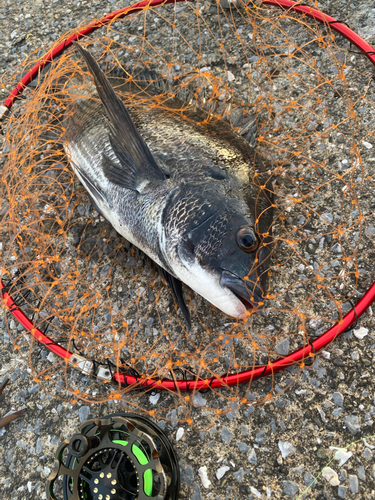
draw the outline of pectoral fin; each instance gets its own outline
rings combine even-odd
[[[76,42],[76,46],[82,55],[93,78],[97,91],[109,118],[110,138],[111,145],[118,161],[106,161],[103,169],[107,179],[118,185],[141,193],[147,190],[148,184],[165,180],[165,175],[157,164],[144,140],[139,133],[124,104],[117,96],[106,77],[91,54]]]
[[[94,184],[77,166],[74,166],[74,169],[78,177],[86,189],[88,193],[97,212],[101,215],[108,220],[108,217],[105,216],[100,206],[108,206],[108,202],[103,192],[97,187]]]

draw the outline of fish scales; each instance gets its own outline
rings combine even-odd
[[[198,109],[185,111],[185,119],[181,114],[182,101],[172,95],[166,102],[169,109],[158,107],[156,98],[150,107],[150,86],[147,87],[147,103],[141,85],[137,93],[120,79],[108,81],[91,55],[77,44],[94,79],[95,86],[88,97],[78,98],[70,107],[66,123],[65,144],[72,166],[100,212],[120,234],[143,251],[162,268],[181,308],[190,323],[190,317],[183,299],[181,282],[185,283],[228,315],[235,317],[245,317],[247,307],[260,307],[270,252],[270,235],[263,240],[261,233],[268,232],[272,222],[271,199],[261,194],[259,188],[252,183],[254,168],[254,149],[224,121],[209,120],[206,112]]]
[[[142,250],[148,249],[148,254],[155,262],[163,267],[168,265],[161,258],[161,254],[158,250],[159,233],[157,229],[157,224],[161,224],[162,213],[165,205],[165,200],[170,190],[169,186],[161,186],[152,193],[139,197],[135,191],[121,187],[110,182],[104,174],[102,167],[103,159],[103,153],[116,163],[118,161],[109,141],[109,131],[108,122],[102,104],[92,99],[82,99],[77,101],[74,112],[69,118],[69,123],[65,137],[71,162],[79,178],[85,184],[82,178],[82,171],[89,179],[95,179],[94,183],[107,195],[107,202],[102,202],[102,197],[96,198],[92,191],[89,192],[101,214],[107,219],[120,234]]]

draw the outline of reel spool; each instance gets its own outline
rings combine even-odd
[[[81,424],[79,433],[64,441],[58,448],[53,471],[49,476],[46,487],[47,499],[56,500],[61,498],[60,490],[62,480],[63,500],[177,500],[180,485],[179,470],[176,455],[168,439],[158,426],[145,417],[129,413],[116,413],[101,419],[92,419]]]

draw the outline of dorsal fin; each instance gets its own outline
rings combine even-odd
[[[75,45],[81,53],[94,80],[100,98],[103,104],[109,119],[110,135],[110,141],[114,152],[117,158],[117,162],[105,161],[103,170],[105,175],[111,182],[142,193],[149,183],[165,180],[165,176],[158,166],[145,142],[139,133],[125,106],[116,94],[106,77],[91,54],[76,42]]]

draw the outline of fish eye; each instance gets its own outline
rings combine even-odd
[[[241,227],[237,233],[237,243],[240,249],[246,252],[252,252],[256,250],[258,246],[258,241],[256,236],[253,230],[249,227]]]

